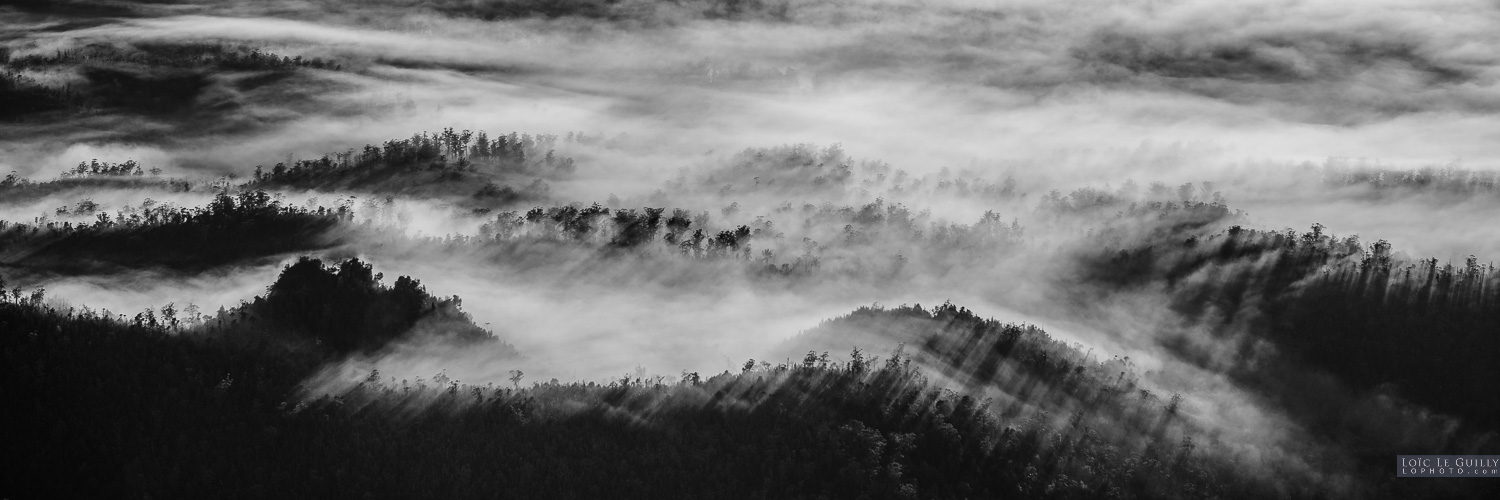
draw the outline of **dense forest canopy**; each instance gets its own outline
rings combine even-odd
[[[1500,454],[1500,362],[1500,255],[1496,83],[1500,73],[1500,12],[1481,0],[1393,1],[1357,8],[1330,2],[1046,2],[726,0],[62,1],[0,5],[0,394],[17,437],[1,450],[0,497],[1013,498],[1488,498],[1500,492],[1494,478],[1408,479],[1392,474],[1394,454]]]

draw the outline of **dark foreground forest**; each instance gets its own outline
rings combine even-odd
[[[43,305],[43,296],[7,296],[0,309],[4,335],[6,400],[25,403],[8,412],[13,429],[24,429],[6,449],[4,489],[17,498],[94,497],[129,491],[153,498],[375,497],[716,498],[1320,498],[1330,492],[1276,477],[1296,471],[1246,469],[1200,430],[1177,417],[1181,397],[1156,398],[1137,388],[1119,360],[1098,363],[1033,327],[988,321],[956,306],[861,309],[802,334],[811,339],[845,330],[871,330],[912,339],[884,357],[855,350],[846,357],[811,351],[795,364],[772,364],[749,359],[737,373],[685,373],[676,381],[628,375],[608,382],[530,382],[517,370],[507,384],[469,385],[440,373],[427,380],[395,380],[375,371],[340,396],[309,397],[299,383],[322,363],[351,349],[376,349],[418,322],[448,322],[465,333],[446,342],[501,342],[470,323],[453,301],[435,299],[407,276],[386,288],[356,259],[328,267],[306,258],[290,266],[255,302],[186,325],[170,308],[124,320],[99,314],[58,311]],[[975,388],[989,382],[1020,389],[1008,405],[934,385],[908,354],[920,345],[929,365],[973,372]],[[368,323],[333,327],[344,318],[368,318]],[[1063,419],[1048,415],[1074,404]],[[987,353],[977,360],[965,359],[969,350]]]

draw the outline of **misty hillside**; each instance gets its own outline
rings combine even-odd
[[[1439,371],[1460,379],[1489,380],[1500,378],[1496,365],[1485,362],[1486,354],[1500,348],[1500,337],[1488,333],[1500,331],[1500,306],[1495,267],[1470,256],[1462,266],[1431,259],[1414,260],[1396,255],[1391,244],[1381,239],[1364,248],[1356,236],[1341,238],[1324,233],[1324,226],[1315,225],[1306,233],[1246,230],[1236,226],[1204,238],[1190,238],[1177,245],[1136,247],[1100,257],[1086,272],[1099,273],[1085,278],[1127,287],[1149,282],[1167,282],[1171,307],[1187,320],[1220,323],[1209,331],[1222,335],[1252,299],[1267,318],[1263,334],[1290,356],[1329,370],[1363,390],[1378,388],[1453,413],[1475,418],[1483,429],[1499,424],[1493,398],[1484,397],[1482,386],[1445,383],[1411,375]],[[1192,355],[1189,344],[1179,347]],[[1214,276],[1205,282],[1197,277]]]
[[[243,191],[234,196],[221,193],[207,206],[190,208],[147,202],[114,215],[97,209],[97,203],[80,201],[71,212],[57,215],[93,216],[93,221],[75,223],[71,221],[24,224],[0,221],[0,253],[3,265],[30,272],[72,274],[105,274],[124,268],[133,269],[159,267],[183,271],[195,271],[292,252],[331,247],[336,243],[338,222],[348,216],[347,210],[333,211],[320,207],[317,211],[282,206],[263,191]]]
[[[1489,0],[1338,2],[1075,1],[541,0],[56,0],[0,4],[0,390],[17,436],[1,453],[0,498],[235,497],[1362,499],[1491,498],[1499,492],[1500,407],[1491,390],[1500,380],[1500,141],[1500,10]]]
[[[1094,380],[1092,408],[1073,409],[1063,423],[1017,405],[995,416],[988,402],[942,389],[929,382],[900,350],[884,361],[855,352],[847,363],[810,358],[794,366],[747,363],[741,372],[707,377],[692,372],[676,382],[629,376],[606,384],[550,382],[519,388],[525,373],[513,372],[510,386],[464,384],[441,373],[428,380],[386,380],[377,370],[337,399],[288,401],[301,374],[317,365],[317,352],[273,343],[224,342],[219,333],[223,315],[186,328],[173,315],[123,322],[95,314],[63,314],[28,298],[7,298],[0,313],[13,333],[5,337],[12,396],[77,409],[80,418],[46,425],[46,414],[23,412],[15,423],[49,428],[7,452],[28,465],[7,475],[6,488],[21,494],[85,496],[127,488],[162,496],[379,495],[431,494],[468,497],[498,486],[516,494],[579,496],[606,494],[600,485],[615,484],[609,495],[793,496],[946,497],[1005,492],[1026,497],[1091,497],[1106,493],[1128,497],[1184,497],[1183,491],[1227,492],[1256,497],[1254,482],[1209,482],[1228,467],[1219,449],[1198,449],[1190,435],[1175,440],[1176,397],[1169,404]],[[305,259],[285,270],[265,301],[227,316],[256,318],[297,285],[289,284],[318,263]],[[89,479],[50,486],[23,482],[28,471],[58,473],[66,469]],[[1117,418],[1156,429],[1142,442],[1104,426]],[[360,280],[361,264],[351,259],[329,278]],[[313,318],[305,321],[271,320],[275,326],[299,329],[317,325]],[[360,294],[346,290],[326,299],[333,305]],[[927,318],[921,308],[890,313]],[[377,449],[410,449],[401,455],[382,455]],[[940,333],[933,341],[966,342]],[[935,310],[939,317],[954,314],[952,307]],[[401,293],[405,277],[386,293]],[[185,465],[199,471],[182,477]]]
[[[386,141],[381,146],[365,145],[363,149],[314,160],[302,160],[288,165],[279,163],[267,170],[257,166],[249,187],[334,191],[342,190],[404,195],[427,198],[456,198],[474,205],[508,206],[520,201],[546,199],[550,189],[543,179],[565,177],[574,172],[574,159],[558,156],[554,148],[559,142],[556,135],[499,135],[491,141],[485,132],[455,131],[450,128],[436,134],[423,133],[404,139]],[[514,187],[496,182],[523,182],[530,178],[529,184]],[[566,141],[574,143],[574,136],[570,132]],[[484,186],[474,190],[476,184]]]

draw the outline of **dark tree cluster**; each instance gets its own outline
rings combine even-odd
[[[1024,198],[1015,178],[1008,176],[999,181],[986,180],[972,171],[944,168],[940,173],[918,177],[879,161],[856,160],[848,156],[838,144],[820,148],[810,144],[791,144],[767,148],[749,148],[731,156],[720,165],[705,169],[690,179],[686,170],[666,183],[662,196],[669,192],[708,192],[724,197],[761,195],[767,196],[828,195],[852,194],[863,198],[886,197],[896,200],[925,196],[1005,202]]]
[[[492,181],[488,182],[473,195],[474,199],[484,205],[503,206],[512,206],[520,203],[542,201],[551,199],[551,189],[549,185],[540,179],[536,179],[531,183],[518,189],[508,185],[501,185]]]
[[[61,174],[62,179],[77,179],[95,177],[103,177],[142,176],[146,173],[135,160],[128,160],[122,163],[101,163],[97,159],[87,162],[80,162],[76,167]],[[154,167],[150,170],[153,176],[160,174],[162,169]]]
[[[562,205],[499,213],[480,227],[478,237],[444,237],[444,244],[512,249],[515,245],[527,243],[560,244],[614,254],[627,250],[645,256],[673,255],[707,261],[737,260],[748,263],[750,271],[768,276],[808,276],[822,269],[861,279],[889,279],[910,260],[898,252],[922,256],[924,265],[992,264],[996,256],[1020,245],[1025,231],[1014,218],[1007,224],[998,213],[988,212],[972,225],[930,222],[927,214],[913,214],[903,206],[878,200],[861,206],[805,205],[799,209],[788,204],[773,211],[772,218],[801,217],[803,229],[828,230],[828,244],[807,237],[791,242],[767,216],[758,217],[753,223],[712,228],[707,212],[695,214],[687,209],[611,209],[596,203],[590,206]]]
[[[30,70],[84,64],[124,63],[160,68],[217,68],[233,70],[256,71],[307,68],[336,70],[341,68],[340,64],[320,58],[305,58],[301,56],[286,56],[264,51],[250,46],[200,43],[142,43],[127,46],[101,43],[92,43],[87,45],[45,53],[11,56],[5,64],[17,70]]]
[[[500,213],[480,227],[479,242],[516,239],[533,239],[576,242],[610,248],[640,248],[659,241],[670,247],[679,249],[683,254],[697,257],[726,256],[725,250],[748,250],[752,232],[747,226],[719,232],[718,237],[711,238],[700,228],[693,228],[692,213],[676,208],[669,217],[664,208],[622,209],[611,210],[596,203],[589,206],[559,205],[546,208],[536,207],[522,213],[512,211]]]
[[[1393,169],[1331,162],[1316,171],[1325,185],[1342,187],[1349,186],[1363,186],[1371,188],[1376,192],[1396,190],[1404,190],[1414,192],[1430,192],[1467,195],[1484,194],[1492,195],[1500,191],[1500,172],[1488,170],[1471,170],[1459,168],[1453,165],[1415,169]]]
[[[6,202],[23,202],[74,191],[88,192],[93,189],[129,188],[142,189],[156,189],[171,192],[183,192],[215,190],[222,191],[227,185],[227,178],[209,181],[192,181],[160,175],[162,171],[158,166],[142,171],[140,164],[132,160],[121,163],[106,163],[95,160],[63,172],[56,180],[36,181],[23,177],[18,172],[13,172],[0,179],[0,194]]]
[[[632,247],[653,241],[658,233],[665,244],[678,246],[694,256],[705,256],[704,252],[721,247],[741,249],[745,242],[755,238],[780,239],[785,237],[766,217],[758,217],[754,223],[715,231],[709,228],[706,215],[679,208],[667,212],[665,208],[623,209],[609,209],[596,203],[588,207],[565,205],[532,208],[523,214],[512,211],[498,214],[480,228],[480,240],[524,237],[612,243],[617,246]],[[841,242],[854,246],[870,245],[874,240],[888,237],[908,241],[928,240],[935,248],[959,250],[1018,243],[1025,232],[1016,219],[1006,224],[999,214],[989,211],[972,225],[930,223],[926,228],[927,214],[914,215],[903,206],[878,200],[861,206],[807,205],[797,209],[788,204],[773,211],[777,215],[802,216],[805,227],[823,226],[840,227]]]
[[[231,322],[210,322],[210,331],[236,336],[287,336],[312,343],[328,351],[340,354],[377,349],[417,330],[427,338],[438,338],[461,345],[497,341],[492,334],[474,325],[469,315],[461,310],[459,297],[435,298],[417,280],[401,275],[390,287],[381,283],[383,276],[374,272],[371,265],[354,257],[326,267],[320,259],[304,257],[286,267],[264,295],[229,315]]]
[[[245,191],[234,195],[220,194],[206,207],[188,208],[146,200],[141,206],[109,213],[99,210],[91,222],[75,224],[69,221],[28,224],[0,221],[0,253],[6,260],[0,264],[65,274],[108,272],[121,268],[165,268],[179,270],[204,270],[221,265],[275,256],[283,253],[324,248],[335,244],[339,238],[332,230],[354,217],[350,207],[308,209],[285,206],[263,191]]]
[[[116,108],[151,114],[180,112],[192,107],[197,97],[210,83],[209,73],[218,70],[241,71],[286,71],[299,68],[340,69],[337,63],[316,58],[281,56],[249,47],[218,44],[195,44],[147,43],[130,46],[95,43],[75,48],[59,49],[52,53],[15,56],[7,52],[0,73],[0,120],[21,119],[45,111],[90,112],[107,108]],[[43,83],[33,76],[38,72],[63,72],[60,84]]]
[[[438,133],[415,133],[411,138],[386,141],[381,146],[367,145],[361,150],[352,150],[312,160],[300,160],[291,164],[279,163],[267,171],[261,166],[256,167],[249,187],[287,187],[303,189],[355,189],[378,192],[401,192],[429,184],[472,185],[476,180],[484,182],[483,187],[471,193],[474,200],[508,203],[549,195],[550,190],[540,178],[564,178],[576,171],[574,159],[557,155],[558,136],[544,134],[536,135],[512,133],[491,138],[484,132],[456,131],[450,128]],[[529,176],[538,178],[525,187],[518,189],[496,184],[492,179],[498,177]]]

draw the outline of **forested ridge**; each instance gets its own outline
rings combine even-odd
[[[9,450],[3,488],[20,496],[97,496],[126,490],[156,497],[380,497],[441,496],[805,498],[1398,498],[1472,494],[1488,488],[1468,481],[1418,489],[1388,477],[1393,445],[1456,454],[1491,450],[1497,410],[1484,385],[1453,381],[1500,379],[1487,359],[1500,329],[1496,268],[1472,256],[1461,265],[1408,257],[1381,239],[1371,244],[1315,224],[1307,233],[1253,229],[1213,183],[1080,188],[1032,194],[1014,179],[986,180],[966,171],[919,175],[808,144],[746,149],[677,173],[647,193],[583,202],[553,188],[583,176],[570,151],[589,158],[614,145],[583,134],[495,134],[447,129],[231,176],[186,181],[139,162],[82,162],[48,181],[10,175],[0,185],[8,203],[48,208],[29,222],[0,221],[0,269],[13,280],[0,305],[7,366],[4,396],[24,402],[16,425],[40,429]],[[830,283],[886,293],[931,276],[1005,275],[1018,266],[1060,276],[1033,301],[1096,314],[1100,304],[1153,293],[1180,323],[1150,340],[1185,362],[1229,378],[1301,426],[1265,444],[1227,431],[1187,394],[1163,390],[1163,375],[1130,359],[1055,336],[1036,324],[998,322],[957,304],[861,307],[789,337],[771,350],[722,373],[629,374],[606,380],[534,380],[518,367],[504,381],[468,382],[446,371],[396,377],[371,366],[418,352],[475,352],[484,366],[528,367],[528,353],[474,320],[458,295],[438,296],[409,275],[387,282],[370,262],[441,260],[493,280],[554,280],[604,286],[691,286],[708,297],[732,289],[788,294]],[[137,312],[95,309],[30,287],[57,277],[108,277],[145,269],[185,277],[209,270],[278,265],[280,276],[254,297],[211,313],[173,302]],[[965,221],[924,208],[933,197],[997,207]],[[1466,173],[1371,173],[1411,189]],[[1242,353],[1225,366],[1196,334]],[[37,482],[58,473],[89,477],[77,482]],[[452,224],[452,234],[421,232],[433,223]],[[664,301],[651,314],[670,315],[675,305]],[[1063,263],[1038,266],[1038,251]],[[1316,391],[1287,391],[1309,379]]]
[[[121,321],[106,312],[52,310],[40,294],[11,294],[0,307],[4,322],[10,397],[34,400],[33,411],[16,418],[49,431],[26,438],[12,451],[37,471],[77,470],[89,480],[26,486],[27,468],[9,470],[8,490],[79,496],[122,489],[163,495],[260,496],[264,495],[393,496],[439,491],[451,496],[486,496],[496,489],[552,497],[603,495],[596,485],[613,484],[610,494],[633,496],[795,497],[944,498],[996,494],[1043,498],[1322,497],[1326,492],[1267,488],[1244,471],[1232,453],[1176,417],[1178,398],[1135,388],[1136,371],[1118,356],[1101,361],[1032,327],[985,320],[958,306],[867,308],[825,322],[790,342],[843,342],[852,334],[911,343],[882,359],[856,350],[847,357],[813,352],[792,364],[747,361],[741,373],[709,377],[687,372],[673,382],[637,374],[607,383],[533,383],[523,388],[524,373],[515,372],[511,387],[467,385],[438,373],[428,380],[394,380],[375,373],[343,395],[300,401],[298,384],[325,358],[357,345],[378,345],[422,315],[449,316],[456,299],[434,299],[406,276],[387,289],[367,265],[352,259],[333,267],[306,258],[286,268],[265,297],[215,316],[180,317],[168,308]],[[920,365],[963,379],[969,388],[996,385],[1014,398],[1000,403],[942,389],[921,375]],[[377,323],[347,330],[321,325],[364,316]],[[80,410],[64,420],[41,421],[63,405]],[[389,311],[394,317],[355,312],[350,307]]]
[[[160,267],[187,271],[204,270],[217,266],[292,252],[330,247],[337,243],[339,237],[332,231],[343,221],[351,217],[348,207],[309,209],[283,206],[263,191],[243,191],[233,196],[221,192],[205,207],[181,207],[149,200],[113,215],[105,211],[96,211],[81,201],[75,212],[90,212],[94,220],[75,224],[71,221],[24,224],[0,221],[0,255],[4,255],[3,265],[45,272],[80,274],[107,272],[119,267],[141,268]]]
[[[603,383],[528,383],[518,371],[509,386],[468,385],[439,373],[429,380],[390,380],[373,371],[357,388],[338,396],[299,401],[297,383],[325,357],[344,347],[342,333],[321,333],[318,345],[277,342],[276,328],[316,326],[322,319],[283,312],[277,303],[323,279],[346,283],[296,303],[305,310],[326,303],[343,318],[339,303],[359,299],[372,281],[368,267],[354,259],[325,270],[316,261],[305,260],[288,267],[263,301],[193,323],[141,317],[125,322],[97,312],[56,311],[31,298],[8,298],[0,307],[7,363],[6,397],[34,402],[13,415],[16,424],[40,429],[10,447],[4,487],[17,494],[86,496],[125,490],[161,496],[263,497],[267,496],[395,497],[437,494],[454,497],[507,495],[558,497],[780,497],[957,498],[995,494],[1028,498],[1134,498],[1259,497],[1269,492],[1236,477],[1230,463],[1200,449],[1191,436],[1169,435],[1176,404],[1136,393],[1113,378],[1107,363],[1090,370],[1046,367],[1048,353],[1086,364],[1081,353],[1052,344],[1034,327],[1022,335],[953,306],[860,310],[819,327],[860,327],[885,318],[943,325],[927,342],[989,342],[1047,380],[1070,379],[1070,394],[1088,393],[1090,403],[1059,423],[1047,411],[1062,408],[1042,401],[1040,410],[991,408],[991,403],[931,384],[900,348],[883,360],[854,351],[846,362],[812,355],[793,365],[747,362],[741,373],[707,377],[688,372],[675,382],[636,376]],[[1140,435],[1106,430],[1115,417],[1156,430]],[[27,478],[75,470],[76,481],[36,483]],[[383,294],[411,293],[404,276]],[[59,407],[72,409],[64,419],[51,418]],[[968,324],[983,326],[964,339]]]
[[[146,169],[138,162],[130,159],[120,163],[100,162],[96,159],[88,162],[81,162],[73,168],[62,172],[56,179],[41,181],[29,179],[12,172],[0,180],[0,192],[11,202],[27,201],[69,191],[86,191],[92,188],[126,187],[135,188],[154,188],[166,191],[190,191],[196,188],[204,189],[211,183],[187,181],[182,179],[160,176],[163,170],[156,166]]]
[[[449,128],[437,133],[420,133],[406,139],[389,140],[378,146],[370,145],[315,159],[276,164],[268,169],[258,165],[246,187],[328,191],[344,189],[380,194],[402,194],[427,197],[452,197],[460,204],[481,210],[549,199],[550,189],[545,179],[568,178],[575,170],[575,160],[557,154],[559,136],[547,134],[532,135],[512,133],[491,138],[483,131],[456,131]],[[565,140],[567,144],[588,140],[569,132]]]
[[[461,18],[471,18],[489,21],[510,19],[576,17],[628,23],[653,22],[662,23],[679,22],[681,17],[716,19],[783,19],[787,16],[792,3],[784,0],[673,0],[660,2],[649,10],[637,5],[605,0],[569,0],[557,2],[546,2],[535,0],[492,0],[479,2],[454,0],[374,0],[364,7],[372,9],[412,10],[429,11]],[[79,0],[60,0],[56,3],[27,0],[18,3],[20,7],[36,11],[100,10],[110,12],[108,3],[103,7]],[[346,9],[330,4],[311,4],[311,8],[340,13]],[[141,4],[172,3],[146,0],[129,0],[120,4]],[[223,0],[212,0],[204,3],[230,3]],[[130,12],[128,8],[119,5],[120,12]]]
[[[1323,225],[1314,225],[1308,232],[1251,230],[1235,226],[1207,236],[1103,253],[1085,269],[1086,279],[1123,286],[1157,280],[1169,284],[1173,308],[1189,318],[1231,325],[1247,301],[1258,300],[1266,335],[1289,353],[1334,372],[1363,390],[1385,385],[1401,395],[1446,411],[1472,416],[1481,428],[1494,428],[1500,413],[1484,386],[1463,381],[1500,379],[1500,371],[1486,359],[1500,348],[1500,277],[1496,267],[1471,255],[1462,265],[1399,256],[1383,239],[1366,245],[1355,236],[1339,237],[1326,233]],[[1212,280],[1194,279],[1205,274],[1217,277]]]
[[[9,47],[0,47],[0,120],[25,120],[44,112],[91,113],[107,109],[124,109],[147,114],[173,113],[191,109],[218,72],[239,72],[273,74],[300,69],[339,70],[342,64],[317,57],[285,56],[246,46],[198,43],[150,43],[120,44],[90,43],[82,46],[55,49],[49,52],[12,53]]]

